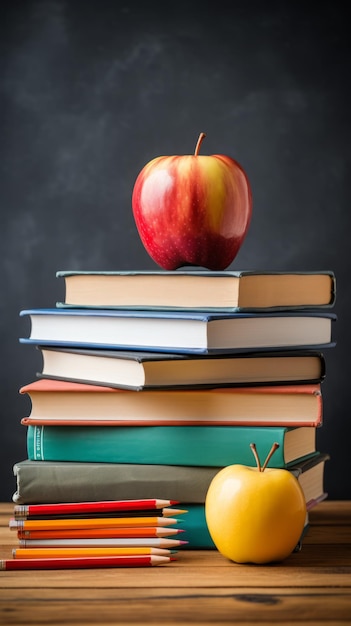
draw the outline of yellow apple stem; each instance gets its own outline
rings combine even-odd
[[[279,447],[279,445],[276,441],[272,446],[272,447],[265,461],[261,471],[263,472],[266,468],[269,461],[272,456],[277,448]]]
[[[251,442],[250,447],[253,452],[256,461],[258,472],[262,472],[265,470],[270,459],[279,445],[277,442],[274,442],[270,451],[266,458],[265,462],[264,463],[262,467],[261,465],[256,446],[256,444]]]
[[[257,452],[256,445],[255,443],[251,443],[250,446],[250,447],[253,452],[256,462],[259,473],[260,472],[262,471],[261,466],[260,460]]]
[[[194,155],[194,156],[198,156],[198,155],[202,142],[206,135],[205,133],[201,132],[198,139],[195,150]]]

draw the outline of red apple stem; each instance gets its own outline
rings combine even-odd
[[[260,472],[262,471],[261,466],[260,460],[258,454],[255,443],[251,443],[250,446],[255,458],[258,470]]]
[[[261,471],[263,472],[266,468],[269,461],[272,456],[277,448],[279,448],[279,444],[276,442],[275,441],[265,461]]]
[[[206,134],[202,132],[201,132],[198,139],[195,150],[194,155],[194,156],[198,156],[199,151],[203,140],[206,136]]]

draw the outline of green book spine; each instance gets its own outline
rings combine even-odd
[[[286,432],[291,429],[282,427],[170,426],[123,427],[75,426],[27,426],[27,446],[28,458],[32,460],[56,460],[63,461],[155,464],[221,467],[234,463],[256,466],[255,460],[250,447],[251,442],[255,441],[260,459],[265,459],[274,441],[279,442],[279,447],[272,457],[269,466],[281,468],[287,466],[284,457],[284,440]]]

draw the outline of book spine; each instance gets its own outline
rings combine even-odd
[[[181,427],[123,427],[27,426],[27,451],[29,460],[40,460],[82,462],[156,464],[221,467],[228,464],[239,463],[255,467],[256,463],[249,444],[255,442],[260,458],[266,458],[274,440],[279,443],[279,448],[271,459],[270,466],[279,468],[286,467],[284,459],[284,440],[286,428],[282,427],[193,427],[189,426]]]

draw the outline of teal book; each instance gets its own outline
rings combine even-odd
[[[183,546],[187,549],[217,549],[210,535],[207,525],[205,514],[205,503],[191,503],[186,505],[187,513],[182,516],[182,529],[185,531],[182,535],[182,539],[188,541],[188,545]]]
[[[245,464],[251,466],[257,465],[250,447],[251,442],[256,444],[259,456],[264,461],[270,450],[273,443],[277,442],[279,446],[269,462],[270,467],[284,468],[297,459],[316,453],[316,428],[311,426],[291,428],[287,427],[193,426],[61,426],[30,425],[27,428],[27,453],[30,460],[66,461],[104,463],[125,463],[222,467],[235,463]]]

